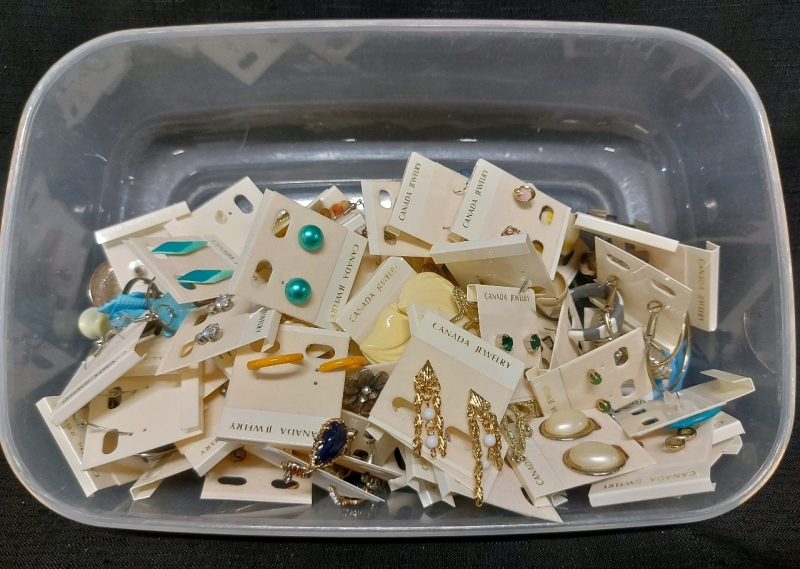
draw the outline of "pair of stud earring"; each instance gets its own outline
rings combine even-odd
[[[542,342],[538,334],[527,334],[523,340],[523,345],[528,353],[533,354],[540,350]],[[497,334],[495,341],[495,346],[507,352],[512,352],[514,345],[513,337],[507,334]]]
[[[562,458],[564,463],[569,469],[582,474],[593,476],[604,476],[616,473],[624,467],[629,457],[621,447],[598,441],[586,441],[577,444],[566,451]],[[582,411],[573,408],[554,412],[540,424],[539,429],[540,434],[547,439],[559,441],[570,441],[582,438],[601,428],[597,422],[585,415]]]
[[[312,293],[312,289],[310,284],[306,279],[295,277],[286,282],[284,291],[287,299],[290,303],[299,306],[306,304],[310,300]],[[324,235],[321,229],[317,225],[310,224],[302,227],[299,231],[297,236],[300,246],[306,251],[311,252],[315,252],[322,248],[324,241]]]

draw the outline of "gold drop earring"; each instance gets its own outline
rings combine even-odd
[[[422,435],[423,425],[425,428],[426,436],[424,440],[424,446],[428,448],[431,457],[436,457],[437,453],[442,457],[446,457],[447,443],[444,436],[443,420],[441,410],[440,384],[430,361],[426,361],[424,365],[414,378],[414,386],[415,394],[414,403],[416,414],[414,420],[413,456],[420,459],[423,442]]]

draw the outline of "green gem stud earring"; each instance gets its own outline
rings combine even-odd
[[[587,374],[587,378],[592,385],[600,385],[602,381],[602,376],[598,372],[594,370],[590,370]]]
[[[524,337],[523,343],[525,348],[528,352],[533,354],[541,348],[541,340],[538,334],[530,334]]]
[[[513,348],[513,339],[510,335],[504,334],[497,334],[495,341],[495,346],[507,352],[511,352]]]

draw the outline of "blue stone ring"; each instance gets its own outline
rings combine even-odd
[[[302,478],[309,478],[314,471],[330,466],[339,458],[345,454],[350,443],[356,433],[349,431],[346,424],[340,418],[332,418],[322,425],[314,438],[309,465],[305,466],[289,461],[284,461],[281,465],[284,471],[283,480],[287,483],[292,481],[293,476],[298,476]]]

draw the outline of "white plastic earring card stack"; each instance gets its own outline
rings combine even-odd
[[[361,199],[350,197],[348,182],[331,185],[304,205],[244,178],[192,211],[183,202],[95,232],[109,259],[91,279],[93,305],[79,327],[93,342],[58,394],[36,403],[70,474],[86,495],[127,483],[133,501],[159,500],[179,484],[192,484],[197,499],[242,502],[234,515],[263,515],[314,516],[321,499],[325,510],[346,516],[364,507],[379,516],[397,516],[407,506],[424,522],[452,508],[499,508],[510,514],[556,524],[587,501],[599,511],[615,505],[708,492],[747,441],[735,401],[756,389],[745,369],[708,369],[691,330],[714,331],[718,320],[720,248],[711,242],[700,248],[649,232],[646,224],[625,225],[601,210],[577,211],[542,191],[535,180],[524,180],[484,160],[476,160],[469,178],[416,152],[384,180],[361,180]]]

